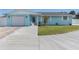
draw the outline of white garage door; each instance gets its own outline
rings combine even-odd
[[[12,25],[15,26],[24,26],[24,16],[13,16],[12,19]]]
[[[72,25],[79,25],[79,19],[72,19]]]

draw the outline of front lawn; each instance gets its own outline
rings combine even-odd
[[[77,30],[79,30],[79,26],[39,26],[38,29],[38,35],[52,35],[65,33]]]

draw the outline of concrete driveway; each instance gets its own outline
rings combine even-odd
[[[6,36],[7,35],[8,35],[12,33],[18,29],[20,28],[18,27],[0,27],[0,39]]]
[[[75,50],[79,49],[79,31],[75,31],[73,32],[67,33],[55,35],[39,36],[40,37],[38,37],[40,41],[40,49],[43,50],[43,49],[46,50],[50,50],[48,49],[53,50],[73,50],[77,49]]]
[[[13,50],[18,50],[19,48],[19,50],[23,49],[27,50],[26,49],[32,50],[31,49],[35,50],[33,49],[39,49],[39,42],[37,34],[37,26],[30,26],[26,27],[19,27],[19,29],[9,35],[5,37],[0,39],[0,49],[7,50],[5,49],[10,50],[8,49]]]
[[[79,31],[76,31],[68,33],[61,34],[55,35],[40,36],[37,35],[38,31],[37,26],[31,26],[27,27],[17,27],[19,28],[15,27],[17,28],[11,27],[13,28],[9,27],[11,28],[3,28],[7,30],[5,30],[1,29],[4,30],[0,32],[3,33],[5,34],[1,36],[0,37],[0,49],[5,50],[40,50],[38,49],[45,50],[78,50],[79,48]]]

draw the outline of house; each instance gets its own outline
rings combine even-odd
[[[72,21],[73,15],[69,14],[65,12],[33,12],[32,10],[26,9],[28,10],[24,9],[17,9],[14,11],[9,13],[4,16],[1,16],[0,19],[0,26],[31,26],[32,24],[39,25],[72,25]]]

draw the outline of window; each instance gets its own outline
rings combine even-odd
[[[67,20],[67,16],[63,16],[63,20]]]

